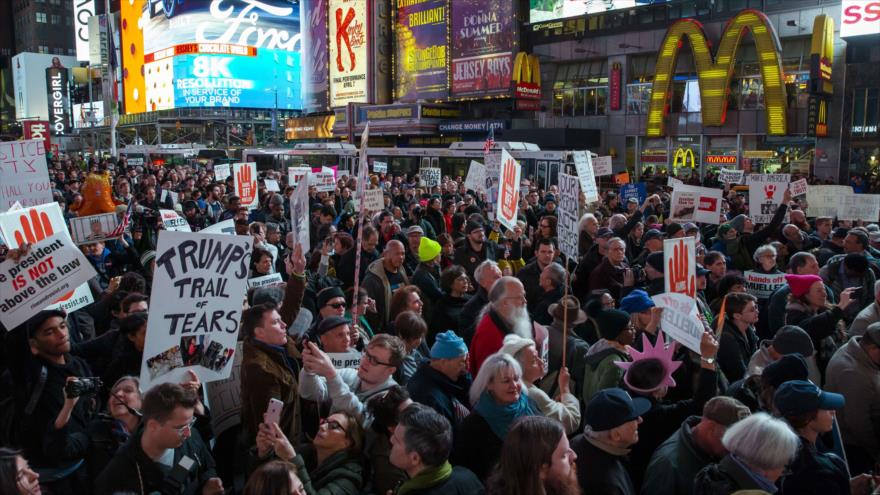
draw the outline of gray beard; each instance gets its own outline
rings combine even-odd
[[[512,311],[512,314],[507,315],[506,322],[511,328],[512,332],[524,338],[531,339],[533,338],[532,331],[532,323],[525,307],[519,308]]]

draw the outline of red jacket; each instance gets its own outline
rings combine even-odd
[[[477,325],[469,350],[469,369],[473,377],[476,377],[484,361],[491,355],[499,351],[503,344],[504,337],[512,332],[494,310],[490,309],[483,317]],[[532,337],[542,357],[546,360],[548,356],[548,331],[541,325],[533,322]]]

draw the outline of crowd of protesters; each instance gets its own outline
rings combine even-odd
[[[67,218],[132,210],[129,232],[115,239],[84,244],[82,250],[98,274],[89,284],[96,302],[75,311],[42,310],[18,327],[4,329],[0,411],[0,493],[271,494],[672,494],[720,495],[733,493],[870,494],[879,480],[872,476],[880,454],[880,235],[876,217],[855,223],[807,216],[804,205],[787,192],[769,224],[755,225],[748,216],[747,194],[725,188],[719,225],[670,222],[670,192],[663,181],[649,182],[647,198],[622,200],[613,189],[602,188],[599,202],[581,205],[577,259],[563,259],[558,247],[557,186],[528,185],[521,198],[516,229],[502,228],[482,194],[465,190],[462,177],[443,177],[439,186],[426,187],[417,175],[371,174],[366,188],[382,188],[385,208],[360,217],[354,198],[358,182],[340,169],[335,192],[309,191],[309,245],[301,244],[291,226],[288,175],[271,170],[260,171],[258,207],[244,208],[230,178],[216,182],[210,165],[158,166],[63,158],[48,162],[55,198]],[[152,286],[162,209],[177,210],[194,233],[230,219],[236,235],[253,237],[250,277],[279,274],[284,283],[249,290],[239,329],[241,356],[236,426],[217,432],[206,387],[193,371],[180,383],[165,383],[142,391],[139,381],[152,295],[167,288]],[[651,297],[664,292],[663,240],[688,236],[696,241],[696,315],[704,329],[697,353],[664,336],[661,310]],[[749,292],[744,273],[783,274],[787,283],[759,297]],[[329,355],[359,351],[359,367],[338,369]],[[30,247],[3,248],[2,258],[19,259]],[[91,377],[99,377],[103,386],[88,388]]]

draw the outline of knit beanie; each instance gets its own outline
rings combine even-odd
[[[739,233],[743,232],[745,225],[746,218],[747,218],[745,214],[739,214],[727,223]]]
[[[418,252],[419,260],[424,263],[430,262],[439,256],[441,251],[441,247],[439,243],[426,237],[421,237]]]
[[[455,358],[468,354],[468,349],[463,339],[456,335],[455,331],[449,330],[445,332],[439,333],[435,336],[435,342],[430,351],[430,359],[448,359]]]
[[[630,322],[630,316],[627,312],[616,309],[604,309],[599,298],[590,302],[587,306],[587,314],[595,320],[601,337],[607,340],[616,340],[619,335],[626,329]]]
[[[646,311],[655,306],[654,302],[644,290],[636,289],[631,292],[620,301],[620,309],[630,314]]]
[[[800,297],[807,293],[812,285],[817,282],[822,282],[822,278],[817,275],[809,274],[804,275],[792,274],[786,274],[785,278],[791,290],[791,294],[796,297]]]
[[[325,306],[326,306],[329,301],[335,298],[344,298],[345,296],[341,288],[337,286],[325,288],[318,292],[317,297],[317,304],[316,308],[319,310]]]
[[[531,339],[523,338],[516,334],[509,334],[504,337],[502,348],[498,352],[510,355],[512,357],[516,358],[516,354],[525,348],[531,345],[535,345],[535,342]]]
[[[147,250],[142,254],[140,258],[140,262],[144,269],[149,269],[150,264],[156,257],[156,251],[151,250]]]

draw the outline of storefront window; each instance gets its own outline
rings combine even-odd
[[[853,118],[850,131],[852,135],[857,137],[878,135],[878,119],[880,115],[880,108],[878,108],[878,101],[880,101],[880,89],[876,88],[860,88],[853,91]]]
[[[650,98],[652,90],[652,83],[638,83],[636,84],[627,84],[626,91],[627,113],[630,114],[648,114]]]
[[[764,109],[764,99],[763,82],[761,76],[754,76],[750,77],[745,77],[740,79],[740,96],[738,104],[738,108],[742,110],[757,110]]]
[[[577,117],[582,116],[605,115],[608,88],[604,86],[599,87],[592,87],[558,90],[554,91],[553,108],[554,115],[563,116],[573,116]]]

